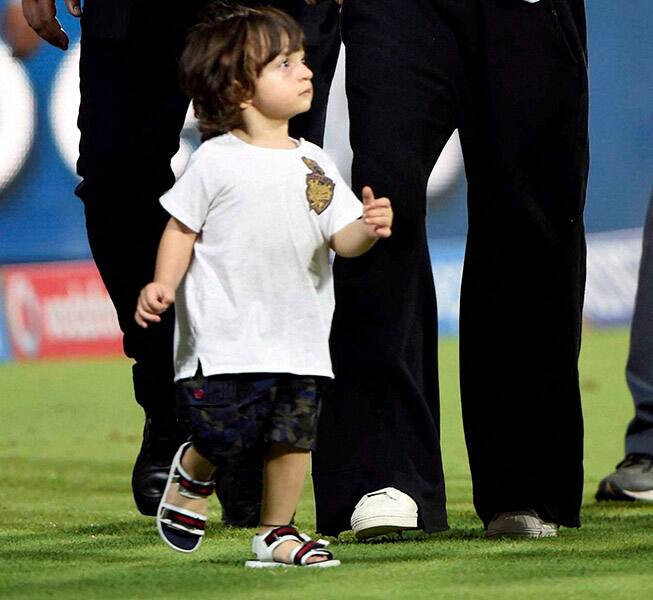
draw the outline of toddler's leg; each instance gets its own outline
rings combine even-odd
[[[226,374],[205,377],[199,367],[194,377],[180,380],[177,385],[177,413],[192,443],[184,444],[178,454],[169,476],[158,518],[159,531],[166,542],[177,550],[189,552],[196,549],[203,534],[206,521],[207,497],[213,487],[213,476],[223,477],[226,471],[233,477],[239,477],[233,468],[244,454],[263,455],[264,446],[262,428],[268,419],[270,391],[277,378],[260,374]],[[261,493],[256,498],[250,496],[257,508],[252,525],[258,521]]]
[[[208,482],[212,480],[215,470],[214,465],[204,457],[191,444],[181,456],[180,463],[184,471],[195,481]],[[208,496],[196,496],[180,493],[180,484],[171,485],[166,496],[165,501],[173,504],[181,508],[202,514],[206,514]]]
[[[310,450],[314,448],[322,385],[322,378],[282,375],[275,387],[271,413],[265,436],[269,444],[263,472],[263,494],[260,530],[254,538],[252,548],[259,561],[248,561],[247,566],[278,566],[282,564],[299,564],[307,566],[336,566],[340,564],[325,548],[329,544],[322,540],[313,541],[289,525],[298,504],[307,470]]]
[[[263,478],[263,495],[261,513],[261,523],[260,532],[272,526],[278,526],[288,524],[292,519],[300,498],[308,466],[310,451],[277,443],[272,443],[265,459]]]
[[[260,525],[258,535],[266,534],[276,527],[281,527],[290,523],[296,510],[301,494],[308,466],[310,451],[306,449],[296,448],[276,442],[272,442],[266,455],[263,476],[263,494]],[[292,564],[292,551],[304,544],[297,538],[280,543],[273,551],[273,557],[278,562]],[[305,560],[309,564],[330,560],[330,556],[326,554],[317,554]]]

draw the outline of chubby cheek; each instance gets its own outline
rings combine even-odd
[[[296,93],[291,93],[279,90],[271,91],[267,94],[262,91],[256,95],[255,103],[261,112],[271,117],[283,117],[298,104],[302,102],[301,98]]]
[[[273,97],[269,96],[265,98],[262,98],[258,106],[260,111],[265,115],[271,117],[276,117],[283,116],[287,108],[287,102],[277,96]]]

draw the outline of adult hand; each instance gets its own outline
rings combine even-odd
[[[22,8],[18,3],[10,2],[5,5],[2,17],[2,36],[9,47],[11,48],[13,57],[24,58],[32,54],[38,47],[42,41],[27,23],[22,11]]]
[[[69,40],[67,35],[56,17],[56,7],[55,0],[22,0],[23,13],[27,22],[34,31],[43,39],[49,43],[63,50],[68,48]],[[76,17],[80,17],[82,13],[81,6],[81,0],[64,0],[69,13]]]
[[[369,186],[365,186],[362,191],[363,203],[363,221],[366,230],[369,236],[375,238],[386,238],[390,237],[393,220],[393,213],[390,200],[385,197],[379,198],[375,198],[373,191]]]

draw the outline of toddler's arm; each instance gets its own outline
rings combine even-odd
[[[192,257],[193,247],[198,235],[175,218],[171,217],[163,233],[158,249],[154,281],[145,286],[140,292],[135,313],[135,320],[142,328],[147,328],[149,322],[158,322],[162,319],[158,316],[165,311],[173,302],[176,289],[187,270]]]
[[[362,218],[351,223],[335,233],[331,238],[331,248],[341,257],[354,257],[362,255],[370,249],[379,238],[390,238],[393,219],[393,212],[389,198],[375,198],[372,189],[367,186],[363,190],[363,214]]]

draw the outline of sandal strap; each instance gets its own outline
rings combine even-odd
[[[182,466],[181,461],[184,452],[182,452],[175,466],[175,470],[172,481],[180,485],[179,493],[182,495],[192,499],[208,497],[212,495],[215,485],[215,480],[205,481],[194,480],[185,470]],[[190,446],[189,442],[186,446]]]
[[[252,550],[259,560],[266,562],[275,562],[274,553],[277,547],[286,542],[290,541],[302,543],[305,541],[302,536],[295,527],[288,525],[273,528],[261,534],[256,534],[252,541]]]
[[[294,564],[299,565],[305,565],[308,559],[314,556],[326,556],[328,561],[334,558],[331,552],[325,549],[329,543],[321,539],[319,540],[313,540],[307,541],[291,553],[291,558]]]
[[[270,547],[274,544],[278,545],[283,541],[295,540],[299,541],[303,541],[297,529],[292,526],[288,525],[274,528],[267,533],[264,539],[265,544]]]
[[[180,487],[179,493],[184,496],[189,497],[209,497],[213,493],[214,487],[214,482],[201,482],[186,478],[177,471],[173,479],[173,482],[178,483]]]
[[[206,522],[206,516],[166,504],[161,505],[160,521],[171,527],[199,536],[203,536],[205,532]]]

